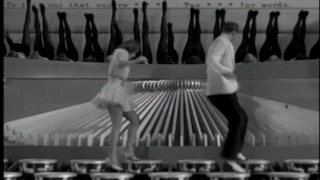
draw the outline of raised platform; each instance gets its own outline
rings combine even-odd
[[[10,78],[15,79],[105,79],[108,77],[107,73],[109,64],[105,63],[94,63],[50,61],[46,61],[26,59],[6,58],[4,60],[4,77],[10,79]],[[319,59],[314,60],[290,61],[270,62],[244,63],[236,64],[235,73],[239,79],[301,79],[312,79],[319,78]],[[152,64],[146,65],[142,64],[132,66],[129,78],[131,80],[137,80],[168,79],[206,79],[206,65],[186,65],[180,64],[174,65]]]
[[[28,158],[47,158],[57,159],[65,162],[72,159],[103,159],[107,156],[108,147],[72,147],[28,146],[4,146],[4,158],[10,158],[13,160]],[[219,147],[137,147],[136,152],[137,156],[143,159],[154,159],[161,160],[168,163],[175,163],[180,159],[212,159],[221,160],[219,155],[221,148]],[[266,159],[276,161],[287,159],[319,159],[319,146],[301,146],[279,147],[274,146],[262,147],[245,146],[243,153],[251,159]],[[119,153],[122,153],[123,149],[121,146]]]

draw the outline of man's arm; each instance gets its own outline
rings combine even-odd
[[[216,40],[210,47],[207,55],[206,62],[206,63],[210,68],[223,75],[232,73],[232,69],[228,67],[221,63],[221,59],[223,55],[227,49],[226,45],[220,40]]]

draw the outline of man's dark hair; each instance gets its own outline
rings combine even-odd
[[[222,31],[227,33],[231,33],[235,31],[236,32],[240,31],[239,30],[239,25],[237,23],[230,21],[229,22],[225,22],[225,25],[224,23]]]

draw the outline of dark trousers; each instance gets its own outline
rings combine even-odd
[[[242,107],[240,105],[238,101],[237,94],[235,93],[233,94],[228,94],[216,95],[208,96],[208,98],[213,105],[225,116],[228,121],[228,125],[229,131],[223,147],[222,154],[221,154],[223,158],[228,159],[234,160],[237,159],[236,155],[241,152],[243,147],[246,133],[247,129],[248,117],[246,113]]]

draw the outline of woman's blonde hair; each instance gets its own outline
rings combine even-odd
[[[126,50],[126,52],[127,50],[129,54],[135,54],[141,51],[140,45],[137,41],[133,40],[128,40],[124,42],[117,48],[121,48]]]

